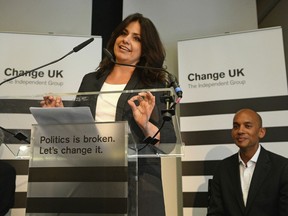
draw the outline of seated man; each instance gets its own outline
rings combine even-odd
[[[208,216],[288,216],[288,159],[266,150],[259,144],[259,140],[265,136],[266,130],[262,126],[262,120],[259,114],[250,109],[242,109],[236,113],[233,120],[232,137],[235,143],[240,148],[237,153],[221,161],[215,174],[214,174],[210,192],[211,192],[208,209]]]
[[[15,188],[16,172],[14,168],[10,165],[0,160],[0,216],[4,216],[8,211],[9,213],[10,208],[12,208],[14,204]]]

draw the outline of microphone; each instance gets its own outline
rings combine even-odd
[[[151,67],[147,66],[131,65],[132,64],[119,63],[115,61],[113,56],[108,50],[104,48],[103,50],[105,55],[107,56],[109,60],[115,64],[125,66],[133,67],[143,69],[161,70],[167,73],[168,77],[169,87],[173,87],[176,94],[179,98],[182,98],[183,94],[183,92],[180,86],[176,77],[167,71],[162,68]]]
[[[45,67],[60,61],[61,60],[65,58],[71,54],[75,52],[77,52],[82,49],[89,44],[95,39],[93,38],[91,38],[87,40],[75,47],[68,53],[62,57],[58,59],[46,64],[41,66],[25,72],[26,73],[24,73],[18,75],[5,80],[0,83],[0,86],[5,83],[15,79],[21,76],[24,76],[31,72]]]
[[[91,38],[87,40],[77,46],[73,48],[73,52],[77,52],[82,49],[89,44],[95,39],[93,38]]]
[[[174,89],[174,90],[179,98],[182,98],[183,94],[183,93],[182,89],[181,89],[179,84],[177,78],[170,73],[168,73],[168,75],[170,82],[170,87],[171,85]]]

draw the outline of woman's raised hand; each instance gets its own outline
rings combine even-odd
[[[44,96],[42,101],[40,103],[41,106],[44,107],[64,107],[62,100],[62,98],[60,97],[48,96]]]
[[[134,119],[138,125],[142,130],[145,136],[151,136],[155,134],[158,129],[157,127],[150,122],[149,121],[150,118],[155,105],[155,96],[150,92],[140,92],[139,94],[134,96],[128,100],[128,104],[129,104],[132,110]]]

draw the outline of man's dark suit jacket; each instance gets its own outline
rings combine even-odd
[[[288,216],[288,159],[266,150],[261,146],[261,150],[258,158],[250,186],[246,207],[244,205],[242,194],[240,178],[238,154],[235,154],[221,161],[215,174],[212,181],[210,202],[208,208],[208,216],[278,216]]]
[[[0,216],[2,216],[6,214],[9,210],[9,209],[13,207],[14,203],[15,190],[15,186],[16,172],[14,168],[10,165],[2,161],[0,161]]]

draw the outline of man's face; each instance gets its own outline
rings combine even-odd
[[[241,111],[235,114],[233,121],[233,126],[231,134],[234,141],[237,146],[243,151],[250,151],[248,150],[256,151],[258,147],[259,143],[259,140],[265,136],[265,129],[261,127],[260,119],[259,118],[256,113],[250,110],[241,110]]]

